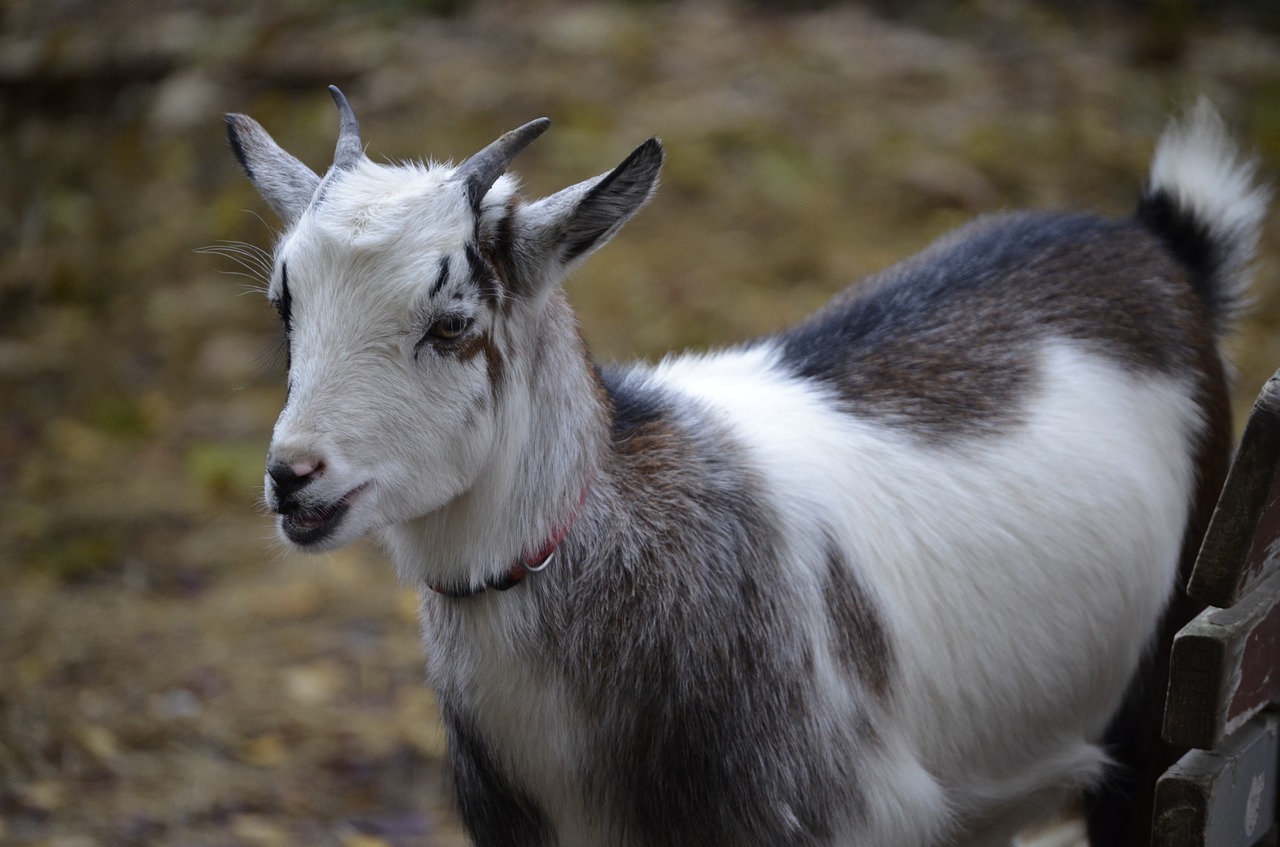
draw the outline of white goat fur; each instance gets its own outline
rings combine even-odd
[[[1196,507],[1198,446],[1211,436],[1205,391],[1222,391],[1220,370],[1199,371],[1175,350],[1153,368],[1103,330],[1043,331],[989,353],[1015,356],[1025,380],[990,388],[1011,393],[1011,408],[988,413],[924,397],[957,419],[956,428],[922,422],[919,404],[891,397],[864,407],[834,379],[813,378],[828,354],[786,332],[736,348],[598,375],[583,349],[559,282],[576,262],[609,239],[651,192],[662,153],[652,141],[619,168],[538,202],[520,200],[513,177],[501,175],[474,205],[463,189],[465,165],[353,162],[315,177],[244,116],[229,116],[233,144],[251,178],[285,220],[269,291],[286,315],[292,361],[289,398],[272,435],[267,493],[290,544],[327,550],[376,531],[405,580],[421,587],[429,674],[448,720],[464,815],[478,844],[650,847],[667,844],[794,844],[900,847],[1009,845],[1017,831],[1099,780],[1107,758],[1099,746],[1173,591],[1189,513]],[[1206,328],[1213,361],[1264,213],[1264,198],[1206,106],[1163,138],[1147,192],[1204,229],[1218,260],[1204,285],[1220,304],[1169,312]],[[1095,219],[1025,218],[983,220],[864,289],[887,290],[901,275],[960,272],[978,260],[966,245],[1016,227],[1041,239],[1027,253],[1044,287],[1070,286],[1073,266],[1042,259],[1058,232],[1094,234]],[[687,787],[712,794],[705,822],[677,807],[665,821],[634,790],[680,777],[657,763],[676,739],[723,741],[705,772],[726,777]],[[746,562],[733,539],[693,537],[670,490],[703,484],[749,492],[727,534],[765,530],[773,548]],[[1132,267],[1191,291],[1190,272],[1159,241],[1160,225],[1129,223],[1115,242],[1137,239]],[[571,523],[551,566],[509,591],[479,590]],[[772,616],[757,627],[715,601],[742,574]],[[717,670],[708,657],[757,631],[789,633],[789,643],[750,644],[748,664]],[[856,592],[852,665],[848,619],[832,614],[833,562]],[[642,721],[585,680],[663,706]],[[651,594],[677,606],[669,619],[599,608],[611,598],[656,610]],[[644,436],[691,459],[688,468],[635,456]],[[508,270],[474,263],[475,244],[515,251]],[[466,354],[435,332],[443,315],[465,321]],[[817,319],[861,307],[857,292],[841,295]],[[667,644],[670,619],[700,637]],[[758,719],[729,734],[703,724]],[[475,596],[444,597],[431,586],[459,586]],[[602,663],[564,668],[570,654]],[[650,730],[668,744],[629,740]],[[623,402],[644,406],[632,422]],[[290,467],[297,491],[280,487]]]

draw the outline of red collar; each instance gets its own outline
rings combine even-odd
[[[552,562],[559,547],[576,521],[586,500],[588,488],[584,487],[577,504],[568,519],[554,528],[548,541],[534,553],[520,555],[502,575],[488,579],[483,586],[458,588],[437,584],[430,584],[430,588],[437,593],[450,598],[468,598],[488,590],[505,591],[521,583],[528,575],[542,571]]]

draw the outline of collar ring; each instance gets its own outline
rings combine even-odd
[[[552,561],[555,557],[558,548],[555,548],[539,563],[535,565],[525,564],[523,566],[524,570],[529,573],[537,573],[545,569]]]

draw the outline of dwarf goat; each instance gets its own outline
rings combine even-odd
[[[352,108],[331,88],[341,116],[336,156],[323,178],[283,150],[248,116],[228,115],[230,143],[246,174],[286,224],[275,250],[268,292],[283,321],[290,357],[287,401],[272,436],[264,485],[284,539],[301,550],[327,550],[377,532],[403,578],[420,587],[429,679],[441,703],[462,817],[479,846],[656,847],[1009,845],[1018,829],[1099,780],[1107,761],[1101,743],[1174,589],[1184,537],[1196,537],[1225,469],[1231,434],[1221,344],[1242,295],[1266,200],[1207,105],[1165,132],[1133,219],[1025,212],[983,218],[842,294],[799,326],[716,353],[673,356],[656,366],[598,367],[587,352],[560,283],[570,269],[611,238],[653,192],[665,153],[651,138],[611,171],[534,202],[519,198],[509,162],[549,126],[543,118],[507,134],[461,164],[376,164],[365,156]]]

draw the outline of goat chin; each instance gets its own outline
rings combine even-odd
[[[597,366],[585,349],[560,283],[579,262],[610,239],[653,193],[665,153],[651,138],[614,169],[539,200],[523,200],[507,167],[548,125],[540,119],[504,136],[461,164],[377,164],[366,158],[351,105],[334,89],[342,123],[334,164],[323,177],[280,148],[252,118],[228,115],[230,143],[250,179],[284,221],[268,290],[289,339],[289,397],[273,435],[265,487],[286,541],[305,550],[329,549],[376,531],[405,579],[420,586],[428,672],[444,717],[461,814],[476,844],[617,847],[672,845],[1009,845],[1019,829],[1097,784],[1108,768],[1104,744],[1225,472],[1231,435],[1222,343],[1243,298],[1266,197],[1205,104],[1161,139],[1144,198],[1131,219],[1027,212],[983,218],[841,294],[799,326],[714,353],[674,356],[655,366]]]

